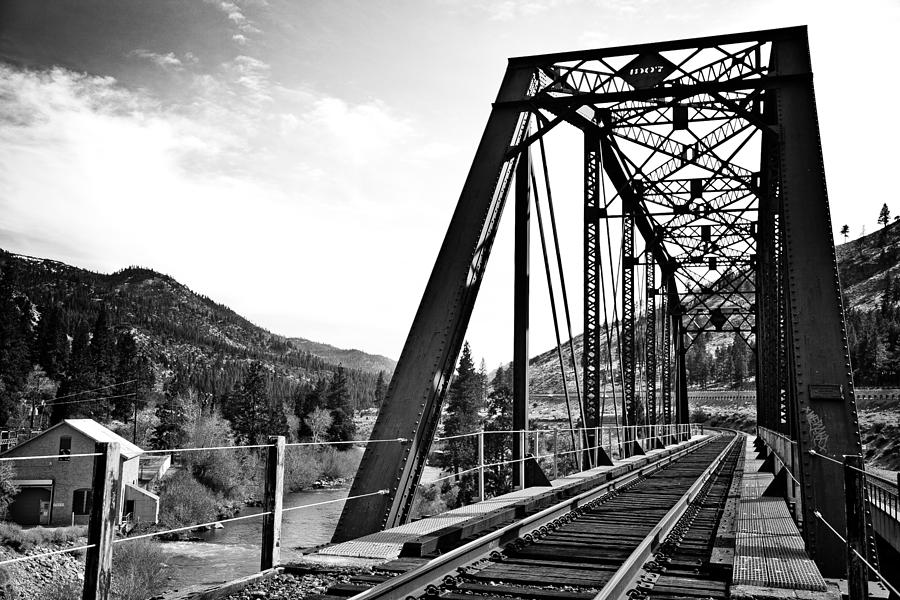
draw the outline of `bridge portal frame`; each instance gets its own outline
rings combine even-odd
[[[827,576],[841,576],[845,568],[843,546],[813,514],[817,509],[837,531],[845,531],[840,467],[814,458],[811,450],[835,457],[860,453],[859,432],[827,198],[806,28],[796,27],[711,37],[511,59],[373,431],[373,438],[409,438],[408,445],[374,444],[367,447],[349,496],[356,496],[387,488],[390,493],[347,501],[333,540],[342,541],[405,523],[440,416],[441,405],[458,358],[516,166],[529,145],[564,121],[585,132],[587,165],[585,195],[586,253],[600,252],[600,240],[590,223],[605,216],[595,196],[598,160],[659,269],[671,346],[661,350],[664,361],[663,404],[668,406],[667,380],[674,374],[675,420],[688,422],[686,353],[693,336],[722,318],[727,330],[753,335],[760,326],[771,329],[755,338],[759,358],[758,409],[761,425],[792,434],[799,456],[800,505],[808,550]],[[755,303],[727,315],[710,313],[697,321],[696,306],[706,306],[702,299],[687,307],[675,281],[682,265],[670,255],[664,232],[652,219],[604,114],[582,110],[602,102],[655,100],[672,104],[672,125],[685,118],[678,103],[700,94],[721,99],[724,107],[763,132],[762,154],[763,184],[747,184],[759,198],[758,224],[772,218],[775,228],[751,226],[743,235],[766,238],[743,264],[755,264]],[[669,51],[726,47],[752,42],[757,64],[762,44],[770,45],[768,70],[756,65],[747,76],[727,77],[739,60],[754,61],[737,53],[693,78],[629,85],[621,85],[622,74],[576,74],[581,63],[627,55],[650,56]],[[586,254],[584,418],[589,428],[598,417],[599,349],[595,266]],[[757,94],[751,103],[731,102],[728,93],[749,90]],[[611,76],[583,90],[571,81],[588,78]],[[529,122],[542,110],[537,133],[528,133]],[[699,150],[695,146],[685,160],[693,160]],[[778,264],[762,264],[777,254]]]

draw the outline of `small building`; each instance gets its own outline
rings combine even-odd
[[[53,458],[45,458],[11,461],[15,474],[14,482],[21,490],[8,509],[8,519],[22,525],[62,526],[88,523],[91,508],[94,457],[68,456],[94,453],[96,442],[117,442],[120,447],[118,510],[120,523],[129,520],[154,523],[158,520],[159,497],[139,485],[141,448],[91,419],[66,419],[36,436],[22,442],[0,455],[4,458],[35,456],[48,456]]]

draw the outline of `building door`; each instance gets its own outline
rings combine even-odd
[[[50,508],[51,504],[49,500],[46,501],[42,500],[40,502],[40,508],[39,523],[42,525],[49,525],[50,521]]]
[[[9,516],[11,520],[21,525],[34,525],[49,524],[51,493],[50,488],[34,487],[23,487],[9,508]]]

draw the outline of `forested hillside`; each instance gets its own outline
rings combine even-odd
[[[173,381],[209,406],[230,407],[251,374],[268,402],[282,406],[287,415],[303,412],[295,407],[305,404],[307,396],[321,395],[342,365],[351,410],[369,407],[376,404],[376,383],[383,388],[394,364],[390,359],[276,335],[252,323],[221,304],[195,293],[170,277],[145,268],[130,267],[107,276],[53,261],[21,256],[0,250],[0,427],[30,426],[35,412],[38,423],[73,416],[126,420],[133,412],[161,398]]]
[[[877,231],[836,247],[840,277],[844,294],[849,344],[855,384],[869,386],[900,386],[900,224],[896,220]]]

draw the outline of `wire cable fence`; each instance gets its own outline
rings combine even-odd
[[[900,592],[869,559],[865,550],[868,542],[870,525],[864,516],[868,512],[864,505],[877,508],[894,520],[898,520],[898,490],[900,490],[900,475],[897,482],[893,482],[885,477],[866,471],[860,455],[846,455],[842,461],[812,449],[805,451],[811,456],[840,467],[844,474],[846,527],[856,541],[852,542],[836,528],[834,524],[828,521],[817,506],[813,506],[813,515],[846,546],[848,558],[848,576],[851,600],[868,596],[866,589],[868,577],[853,567],[853,561],[857,560],[879,581],[893,593],[895,597],[900,597]],[[800,487],[802,483],[781,460],[783,471]]]
[[[113,546],[138,540],[165,537],[231,523],[259,519],[263,521],[261,544],[261,571],[275,566],[279,560],[281,518],[283,514],[352,500],[389,494],[391,490],[383,489],[367,493],[286,507],[282,506],[284,494],[285,455],[290,452],[375,444],[408,444],[411,440],[403,437],[382,439],[298,442],[286,443],[283,437],[274,437],[267,443],[171,448],[142,451],[139,456],[192,454],[201,452],[252,451],[266,455],[263,507],[259,512],[168,527],[127,535],[122,531],[125,487],[119,444],[114,442],[96,443],[93,453],[77,447],[56,453],[0,457],[4,463],[48,461],[45,465],[36,465],[48,473],[74,459],[92,459],[94,476],[87,492],[88,513],[82,517],[87,519],[87,543],[74,546],[0,560],[0,567],[59,555],[85,552],[84,600],[106,600],[99,582],[112,563]],[[482,447],[478,466],[440,477],[432,484],[479,471],[483,487],[484,473],[491,469],[511,469],[533,460],[548,471],[552,468],[553,478],[581,468],[578,459],[592,455],[583,466],[587,468],[597,462],[598,451],[617,456],[621,451],[619,441],[629,436],[635,439],[649,439],[657,431],[648,426],[605,426],[596,428],[542,429],[526,431],[482,431],[435,438],[435,444],[476,444]],[[519,437],[524,450],[530,449],[532,454],[516,459],[505,456],[506,438],[496,436]],[[681,440],[691,435],[691,425],[669,426],[662,435]],[[504,455],[484,455],[485,438],[497,448],[503,448]],[[578,433],[574,448],[568,433]]]

